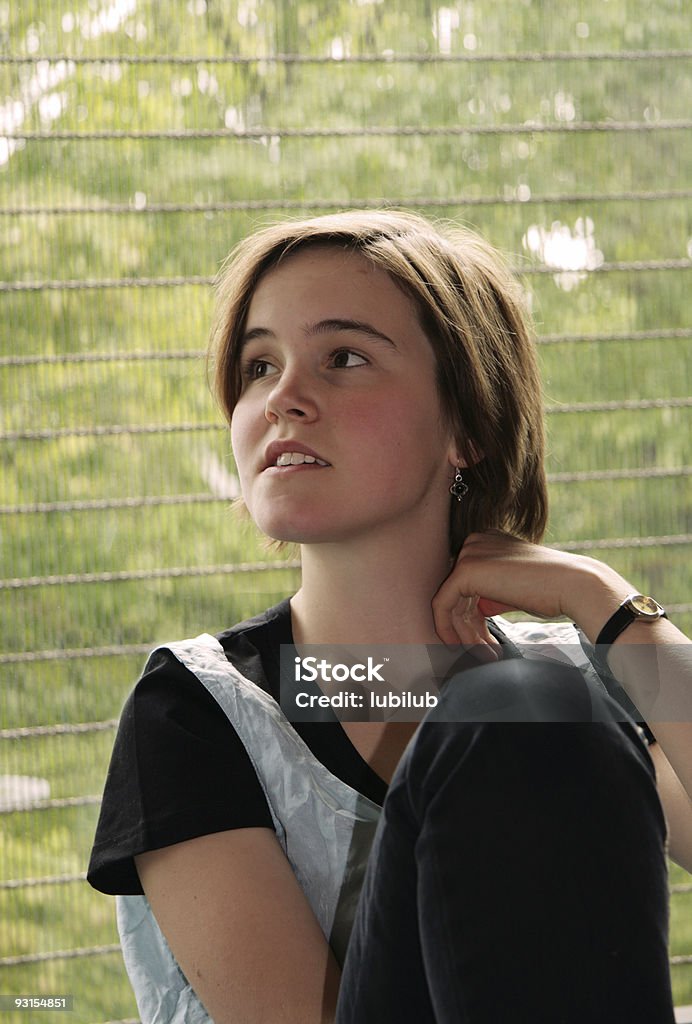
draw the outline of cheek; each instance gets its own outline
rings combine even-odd
[[[380,395],[376,399],[364,401],[348,409],[336,428],[346,434],[357,435],[369,449],[398,453],[408,452],[413,456],[414,452],[420,449],[424,450],[428,459],[432,457],[434,448],[439,443],[440,448],[445,447],[447,432],[443,426],[436,393],[431,394],[428,402],[422,401],[419,391],[408,395],[404,393],[396,396]]]
[[[403,421],[403,411],[397,404],[377,398],[351,403],[340,415],[334,416],[331,427],[339,449],[350,461],[356,461],[365,473],[367,466],[377,474],[389,463],[401,457],[406,445],[407,426]]]
[[[247,408],[239,403],[234,410],[231,422],[231,445],[238,472],[242,475],[245,468],[250,451],[252,442],[254,416],[250,415]]]

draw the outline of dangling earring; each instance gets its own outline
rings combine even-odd
[[[450,493],[460,502],[467,493],[469,489],[468,485],[464,482],[460,467],[456,467],[455,477],[453,482],[449,489]]]

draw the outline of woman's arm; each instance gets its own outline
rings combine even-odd
[[[226,831],[196,838],[135,857],[143,889],[176,960],[215,1024],[333,1024],[340,973],[338,965],[273,831],[261,827]]]
[[[667,821],[669,834],[669,854],[672,859],[692,874],[692,802],[664,753],[662,746],[658,742],[649,748],[656,772],[658,791]],[[677,738],[681,747],[685,741],[689,747],[690,741],[688,731],[686,740],[684,734]],[[677,722],[673,728],[679,727]]]
[[[469,536],[449,577],[443,583],[433,601],[436,629],[443,642],[497,646],[487,630],[485,616],[517,608],[546,619],[564,616],[571,618],[594,644],[601,629],[626,596],[637,590],[606,564],[591,558],[545,548],[493,530]],[[621,633],[610,649],[608,661],[611,670],[646,719],[662,749],[655,754],[659,790],[669,824],[671,856],[687,870],[692,870],[692,641],[665,618],[650,622],[636,621]]]

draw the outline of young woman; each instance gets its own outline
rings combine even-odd
[[[216,393],[227,416],[246,509],[267,537],[301,545],[302,583],[294,597],[214,638],[207,635],[157,650],[124,708],[88,876],[97,889],[116,894],[123,949],[143,1020],[260,1024],[529,1021],[673,1021],[666,946],[665,808],[672,856],[692,867],[692,733],[683,720],[690,691],[690,644],[653,602],[629,601],[635,588],[604,563],[539,546],[546,519],[541,390],[518,286],[494,250],[468,231],[441,231],[410,213],[344,213],[265,229],[241,244],[222,273],[214,343]],[[471,648],[471,667],[450,671],[437,707],[423,722],[322,719],[291,724],[280,710],[281,646],[300,657],[311,644],[349,644]],[[500,627],[489,617],[511,607],[548,619],[565,616],[577,625]],[[555,641],[557,660],[526,660],[511,637]],[[651,715],[648,745],[634,705]]]

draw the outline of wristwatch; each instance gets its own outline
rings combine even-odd
[[[596,649],[610,646],[615,640],[629,625],[638,620],[652,622],[667,616],[666,612],[663,607],[650,596],[634,593],[626,597],[614,614],[610,617],[601,630],[596,640]]]

